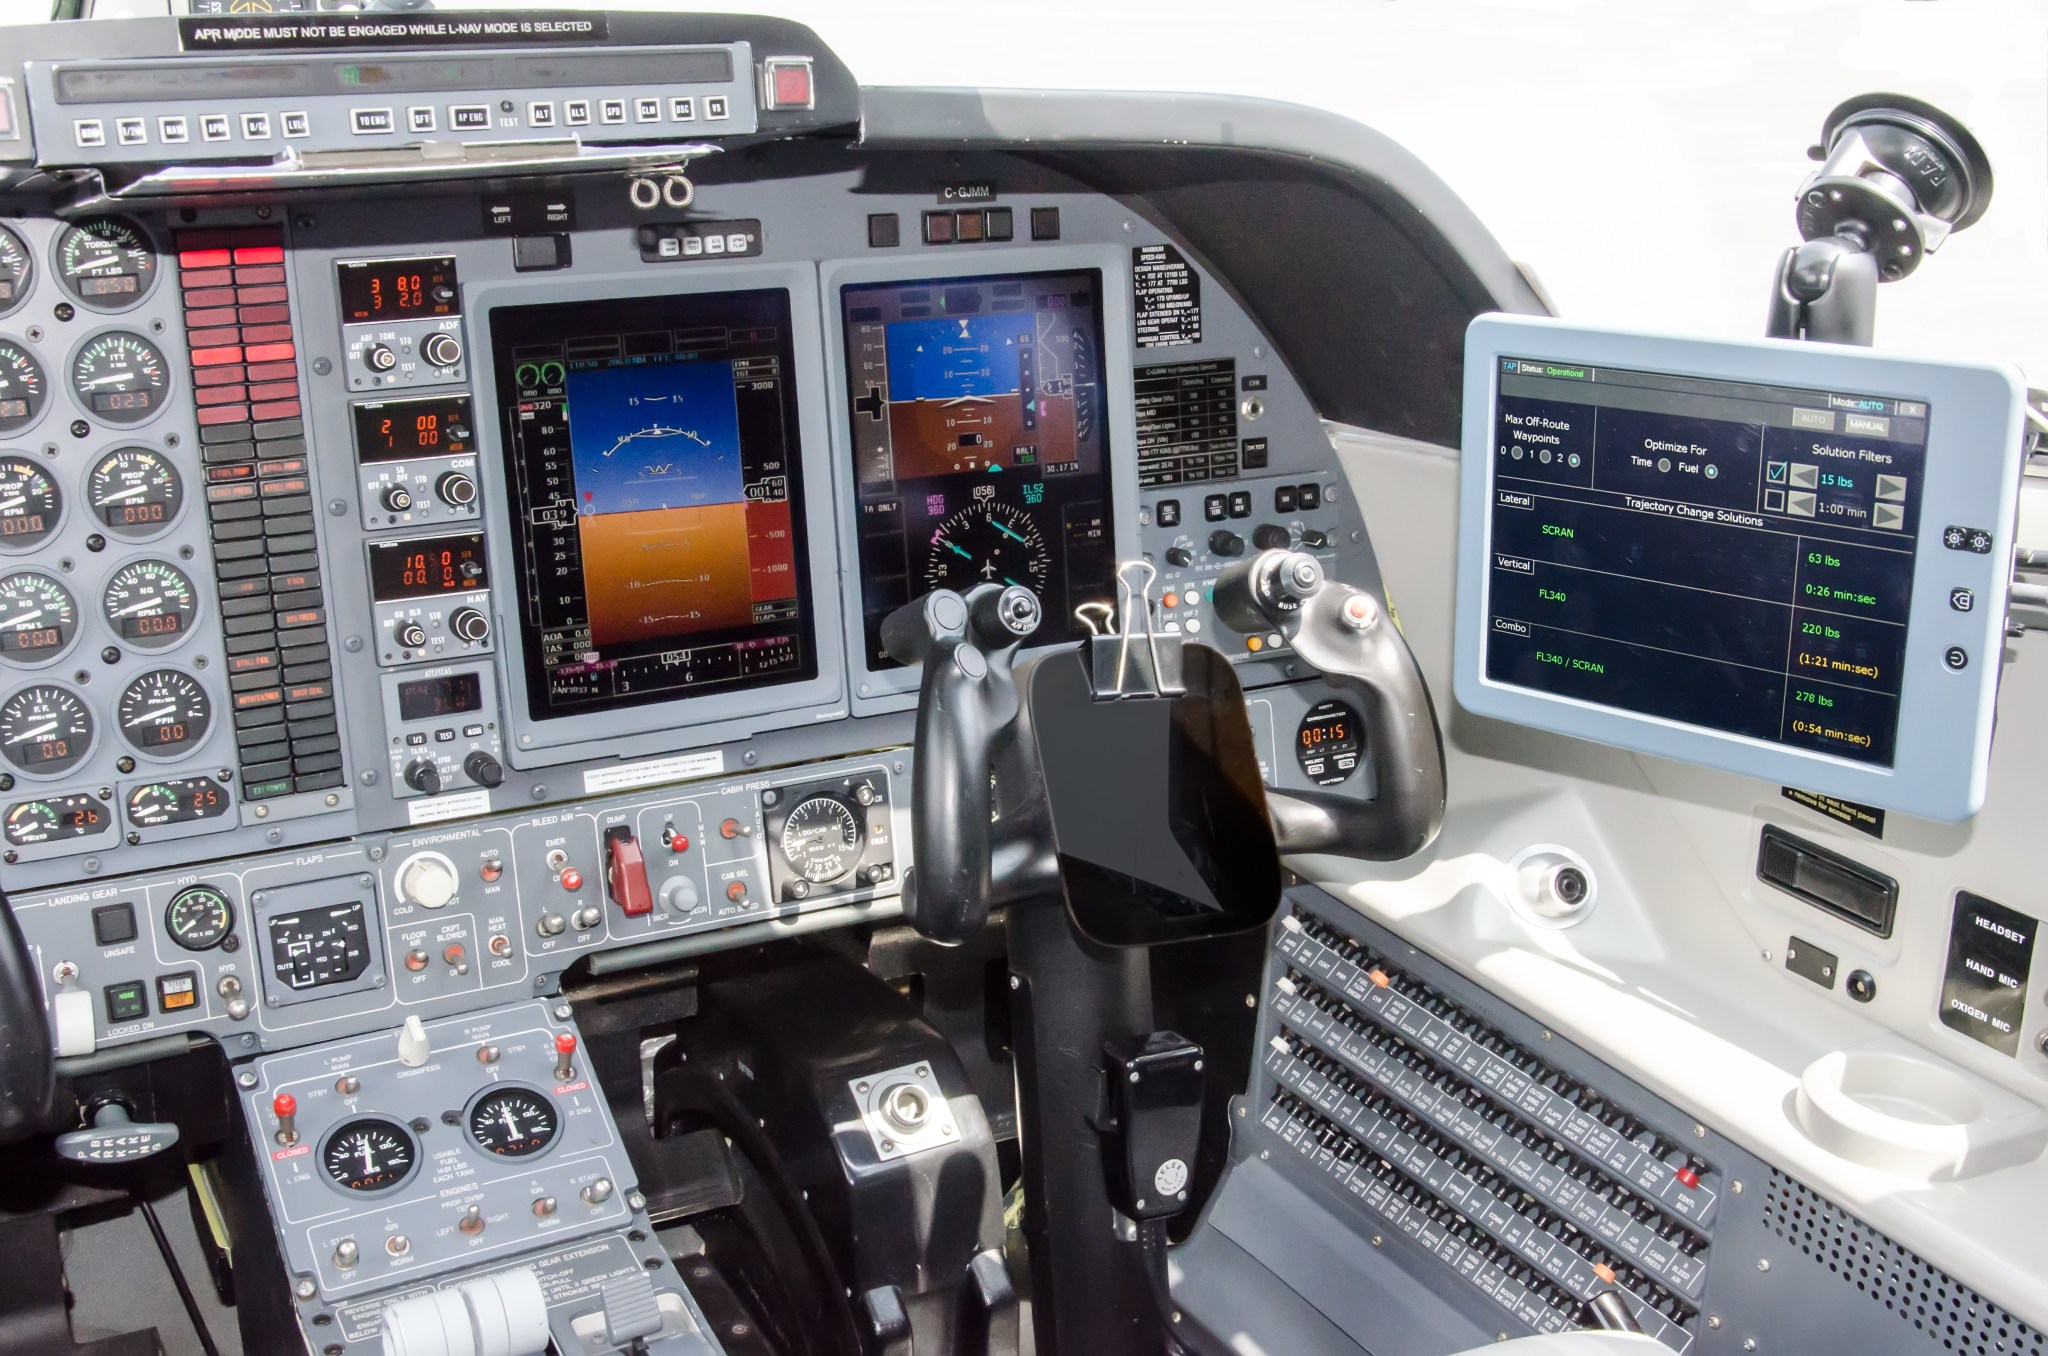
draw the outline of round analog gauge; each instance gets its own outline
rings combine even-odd
[[[110,579],[103,592],[103,613],[109,625],[125,640],[139,649],[164,649],[176,644],[190,632],[197,613],[197,595],[189,576],[167,561],[147,559],[125,565]]]
[[[21,689],[0,704],[0,755],[23,773],[47,776],[65,772],[85,759],[93,741],[94,724],[91,712],[76,694],[64,687],[45,683]]]
[[[70,593],[56,580],[45,574],[23,571],[0,578],[0,658],[19,664],[38,664],[55,657],[69,646],[78,629],[77,607]]]
[[[0,340],[0,433],[10,433],[32,425],[41,414],[47,393],[44,372],[34,356],[19,344],[10,340]]]
[[[857,865],[862,850],[863,834],[859,818],[851,808],[835,797],[820,795],[809,798],[792,809],[782,829],[780,848],[787,861],[805,880],[815,885],[843,878]]]
[[[321,1164],[331,1180],[346,1191],[370,1194],[386,1191],[407,1181],[417,1164],[418,1145],[410,1130],[397,1122],[378,1117],[361,1117],[344,1122],[328,1135],[321,1149]]]
[[[465,1118],[472,1141],[485,1152],[502,1157],[527,1157],[544,1151],[554,1140],[561,1126],[552,1100],[537,1090],[509,1084],[486,1092],[472,1102]]]
[[[942,521],[932,533],[925,582],[929,589],[947,588],[963,593],[984,582],[1025,586],[1044,597],[1051,556],[1035,520],[1023,509],[990,501],[960,510]]]
[[[211,703],[205,691],[192,676],[174,669],[161,669],[141,674],[126,687],[119,701],[117,718],[121,734],[137,751],[154,756],[177,756],[202,742],[211,724]]]
[[[123,310],[138,304],[152,284],[157,267],[156,254],[139,226],[122,218],[99,218],[67,227],[58,238],[56,249],[57,276],[64,289],[83,304],[104,310]]]
[[[234,906],[221,891],[210,886],[199,885],[180,891],[166,907],[165,926],[173,940],[184,949],[195,951],[210,950],[220,945],[232,931],[235,919]]]
[[[0,456],[0,547],[26,547],[41,543],[55,529],[61,512],[62,496],[56,484],[42,467],[25,455]]]
[[[160,351],[142,336],[121,330],[93,337],[80,348],[71,362],[71,385],[77,401],[98,418],[112,424],[135,424],[149,419],[162,407],[170,387],[169,369]]]
[[[20,304],[29,293],[33,280],[33,263],[31,255],[18,235],[10,229],[0,226],[0,315],[10,311]]]
[[[144,447],[125,447],[104,455],[91,471],[87,484],[88,503],[108,531],[127,537],[151,536],[175,519],[182,502],[183,486],[178,470],[160,453]]]

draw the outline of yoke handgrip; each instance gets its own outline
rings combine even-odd
[[[940,589],[892,612],[883,623],[881,637],[885,652],[902,663],[922,665],[912,786],[912,870],[904,883],[903,902],[905,917],[922,936],[944,943],[960,943],[981,931],[991,907],[994,794],[991,771],[998,749],[1014,730],[1020,706],[1010,661],[1017,644],[1039,624],[1037,599],[1023,588],[982,585],[966,596]]]
[[[1447,797],[1442,742],[1431,699],[1414,656],[1378,600],[1364,590],[1324,578],[1318,561],[1305,554],[1274,550],[1233,566],[1216,581],[1215,602],[1219,619],[1241,632],[1282,631],[1298,657],[1320,672],[1358,706],[1377,777],[1377,795],[1369,803],[1322,791],[1268,791],[1267,800],[1282,853],[1324,852],[1367,860],[1399,860],[1427,848],[1441,827]]]

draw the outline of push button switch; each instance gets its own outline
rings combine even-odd
[[[119,945],[133,940],[139,935],[133,904],[124,902],[95,908],[92,915],[95,939],[102,946]]]

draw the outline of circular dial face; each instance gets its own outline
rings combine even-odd
[[[65,687],[44,683],[21,689],[0,704],[0,755],[22,772],[37,775],[57,775],[83,761],[93,741],[94,725],[92,716],[82,699]]]
[[[24,455],[0,456],[0,547],[24,547],[40,543],[55,529],[61,511],[62,497],[56,484],[41,466]]]
[[[47,392],[44,374],[40,365],[29,351],[11,340],[0,340],[0,433],[13,432],[34,423],[42,411]]]
[[[197,596],[191,580],[182,570],[164,560],[139,560],[121,568],[107,584],[103,594],[103,613],[109,625],[130,644],[142,649],[162,649],[179,643],[190,631],[197,612]]]
[[[856,812],[835,797],[820,795],[809,798],[792,809],[781,831],[781,851],[790,864],[805,880],[817,885],[835,880],[847,875],[858,863],[863,843],[862,827]]]
[[[89,339],[72,359],[71,386],[77,401],[98,418],[113,424],[134,424],[148,419],[161,408],[170,386],[169,369],[160,351],[142,336],[119,330]]]
[[[33,281],[33,265],[32,258],[19,236],[10,229],[0,226],[0,314],[11,311],[27,296]]]
[[[396,1122],[374,1117],[361,1117],[343,1123],[329,1134],[321,1149],[321,1164],[332,1181],[350,1192],[378,1193],[400,1185],[411,1175],[417,1161],[417,1143],[410,1131]]]
[[[122,218],[100,218],[65,228],[57,240],[56,254],[58,279],[66,291],[85,304],[103,310],[122,310],[136,305],[149,290],[157,267],[156,255],[140,228]]]
[[[70,593],[53,578],[39,573],[23,571],[0,578],[0,658],[19,664],[37,664],[57,656],[69,646],[76,633],[78,624],[77,607]]]
[[[963,593],[985,582],[1027,586],[1043,598],[1049,569],[1050,555],[1039,527],[1026,510],[990,501],[959,510],[942,521],[933,532],[925,576],[926,587],[952,589]]]
[[[166,907],[165,926],[174,941],[186,950],[203,951],[218,947],[232,931],[235,915],[231,902],[216,888],[201,885],[188,888],[177,894]]]
[[[175,518],[182,502],[183,483],[175,467],[160,453],[142,446],[117,449],[101,458],[90,473],[87,484],[88,503],[108,531],[127,537],[144,537],[155,534]]]
[[[517,1086],[503,1086],[483,1094],[472,1103],[467,1114],[468,1131],[474,1143],[488,1153],[506,1157],[524,1157],[539,1153],[551,1144],[559,1131],[559,1119],[553,1103],[539,1091]]]
[[[141,674],[126,687],[119,701],[117,718],[121,734],[139,752],[156,756],[174,756],[202,742],[211,724],[211,703],[205,691],[190,675],[174,669],[161,669]]]
[[[1356,771],[1363,749],[1362,723],[1358,712],[1349,705],[1338,701],[1325,701],[1312,708],[1303,718],[1297,730],[1296,754],[1303,773],[1319,786],[1335,786],[1349,779]]]

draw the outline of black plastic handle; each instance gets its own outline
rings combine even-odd
[[[1298,657],[1323,675],[1359,708],[1377,778],[1377,794],[1371,802],[1326,792],[1268,790],[1267,801],[1282,853],[1324,852],[1367,860],[1399,860],[1427,848],[1441,828],[1447,796],[1442,741],[1430,696],[1413,655],[1378,598],[1354,586],[1324,579],[1313,556],[1275,550],[1230,567],[1216,582],[1215,603],[1219,619],[1241,631],[1280,630]]]
[[[977,934],[986,922],[993,894],[993,762],[1018,721],[1019,701],[1012,666],[1015,648],[1039,623],[1038,603],[1027,589],[983,584],[965,596],[940,589],[893,612],[883,623],[881,638],[886,652],[901,663],[922,665],[912,789],[912,870],[904,883],[903,901],[906,919],[924,936],[943,943],[959,943]]]

